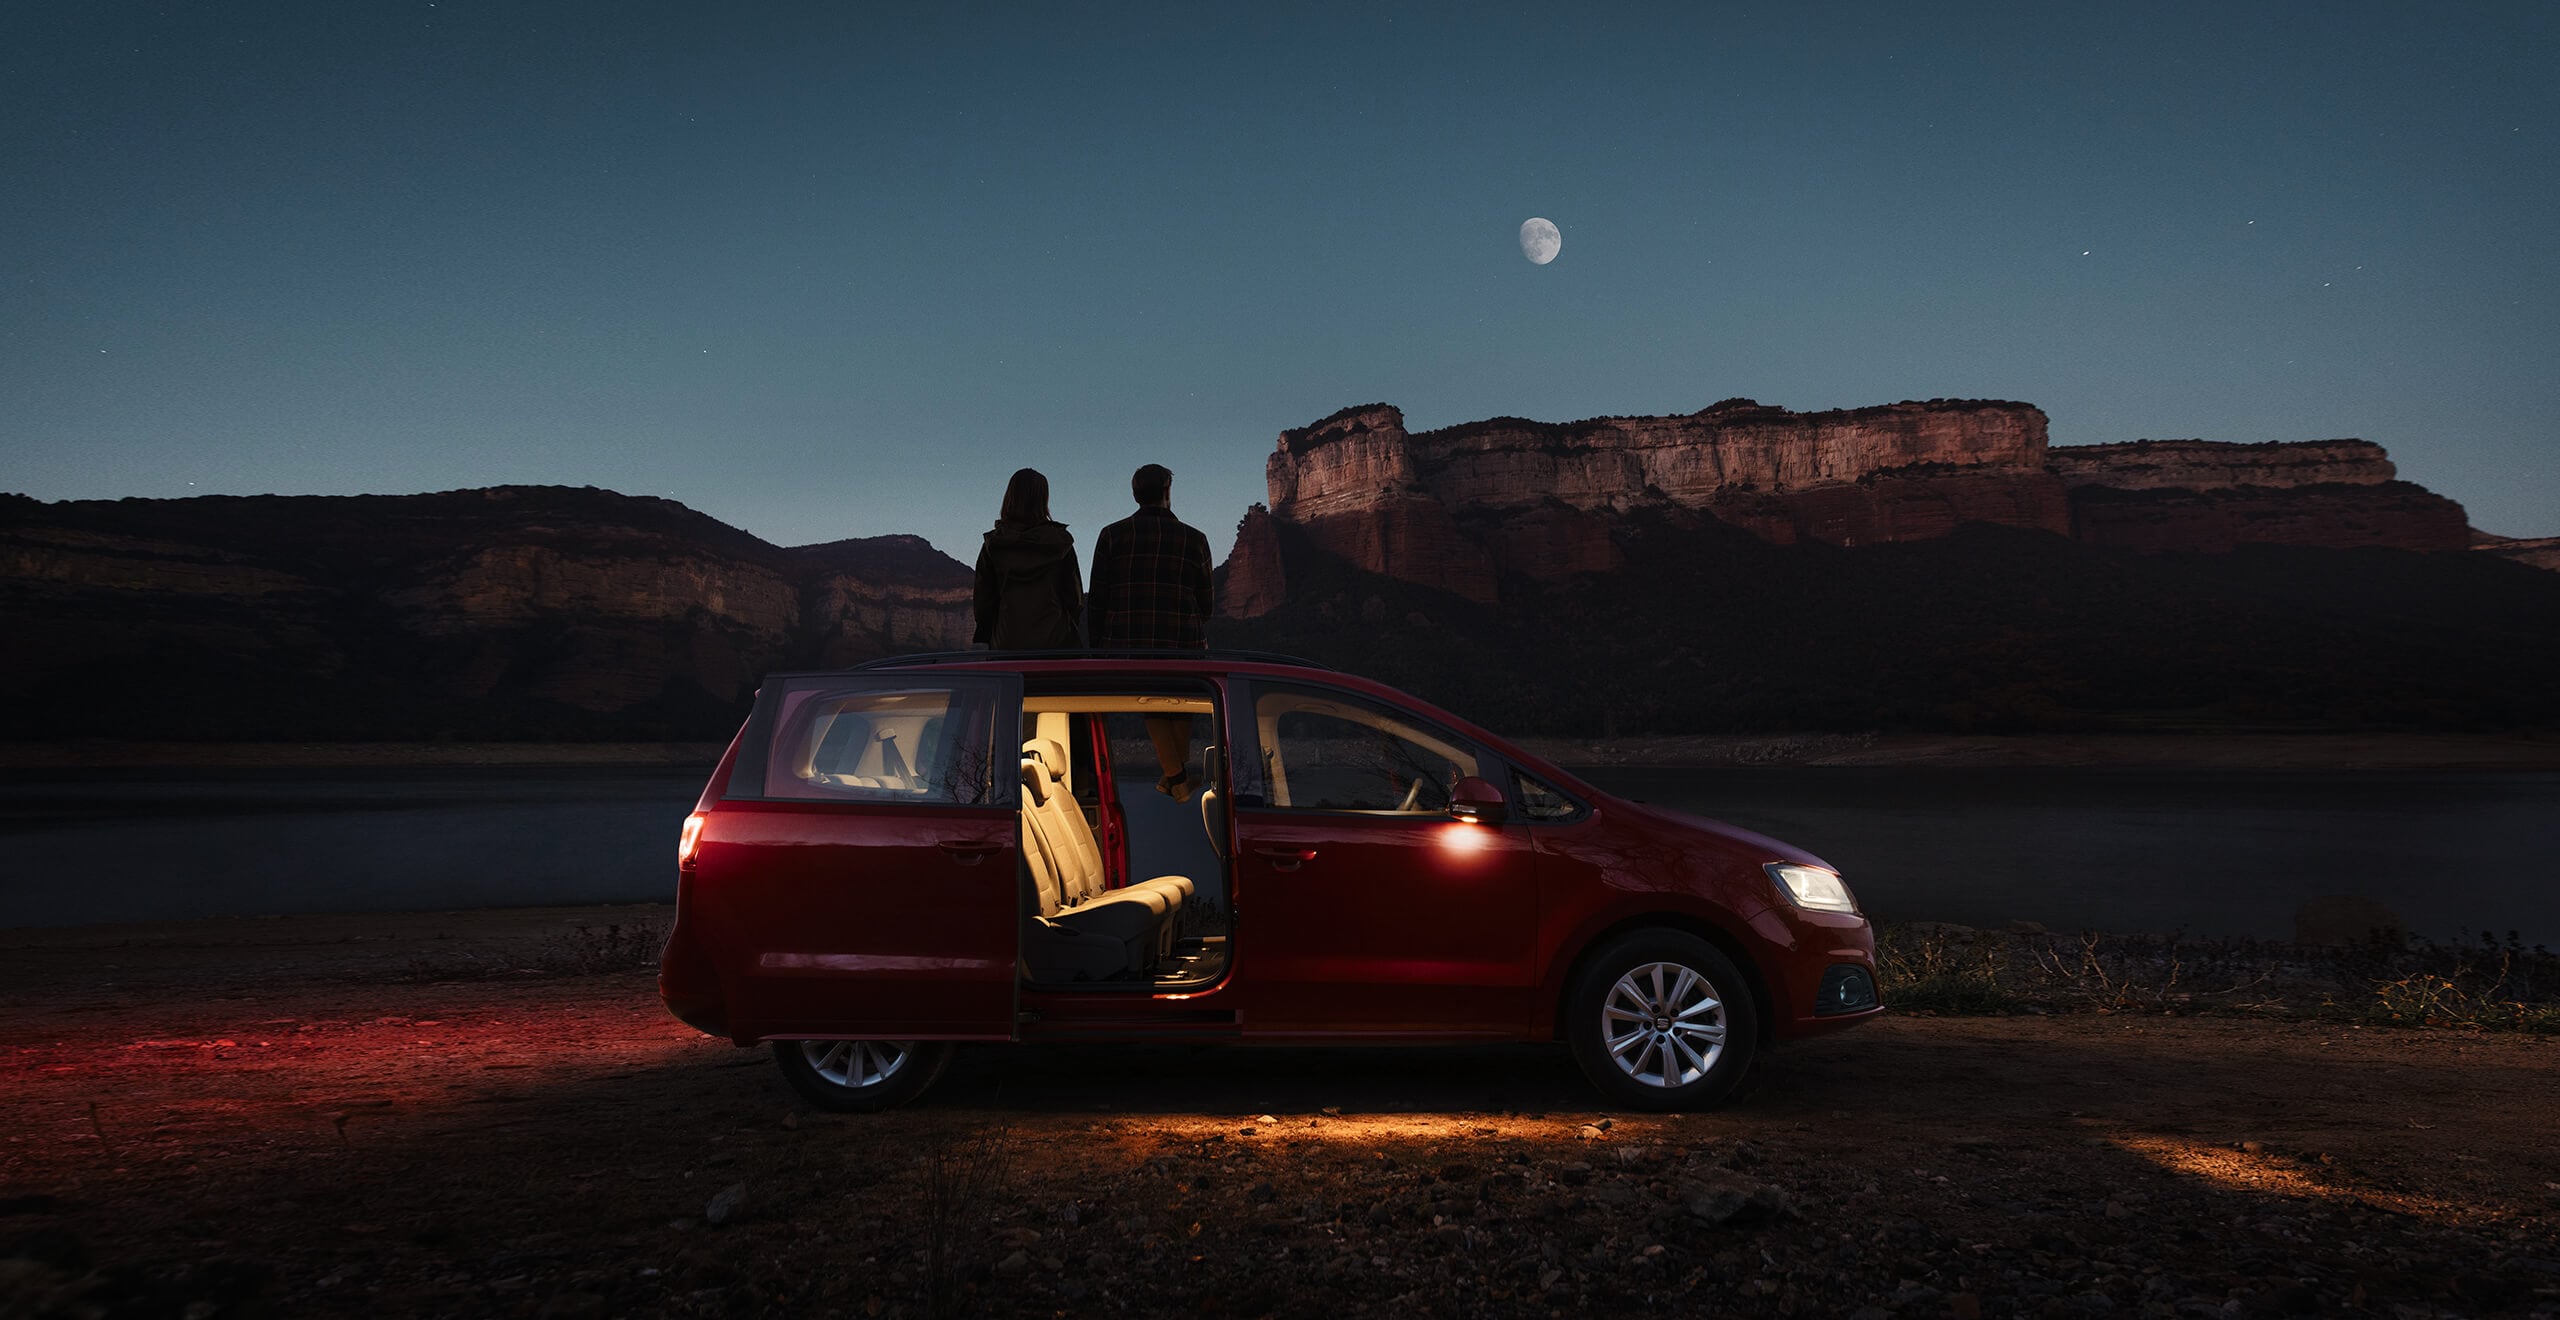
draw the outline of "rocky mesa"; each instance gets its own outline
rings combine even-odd
[[[674,502],[586,488],[502,487],[406,496],[201,498],[43,503],[22,497],[0,498],[0,612],[13,636],[43,639],[0,658],[0,689],[9,696],[6,736],[325,737],[697,737],[724,734],[760,676],[775,669],[840,665],[884,654],[965,646],[969,632],[969,570],[914,536],[888,536],[780,548]]]
[[[1486,603],[1498,601],[1507,574],[1548,582],[1623,566],[1619,528],[1630,514],[1676,512],[1705,515],[1774,544],[1864,545],[1944,538],[1965,523],[1985,523],[2136,550],[2224,551],[2245,544],[2457,550],[2470,542],[2461,506],[2397,478],[2381,447],[2359,440],[2248,444],[2188,440],[2052,447],[2047,416],[2032,404],[1993,400],[1930,400],[1805,414],[1732,398],[1686,416],[1597,418],[1557,424],[1505,417],[1410,433],[1399,409],[1382,403],[1346,408],[1307,427],[1284,431],[1265,465],[1269,503],[1247,512],[1229,566],[1223,612],[1252,618],[1286,599],[1288,570],[1269,522],[1287,523],[1314,547],[1361,569]]]

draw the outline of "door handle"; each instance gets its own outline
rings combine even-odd
[[[1260,846],[1254,849],[1256,854],[1268,860],[1276,871],[1294,871],[1302,864],[1315,858],[1318,850],[1308,847]]]
[[[1003,848],[1003,844],[969,839],[943,840],[937,845],[961,865],[975,865]]]

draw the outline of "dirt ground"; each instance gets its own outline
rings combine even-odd
[[[663,910],[552,910],[243,921],[0,935],[0,1316],[924,1315],[1489,1316],[1653,1313],[1816,1316],[2560,1315],[2560,1040],[2192,1017],[1896,1018],[1777,1053],[1745,1099],[1717,1113],[1666,1117],[1605,1112],[1556,1048],[1428,1050],[970,1049],[920,1106],[885,1116],[831,1117],[796,1104],[764,1054],[705,1039],[663,1014],[646,972],[584,970],[629,951],[581,930],[663,919]]]

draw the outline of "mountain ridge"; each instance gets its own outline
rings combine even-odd
[[[1522,731],[1785,729],[2476,728],[2560,724],[2544,674],[2560,656],[2560,564],[2552,541],[2470,533],[2455,503],[2401,480],[2381,447],[2357,440],[2050,445],[2043,412],[2019,401],[1935,399],[1801,414],[1734,397],[1677,418],[1606,417],[1556,424],[1496,417],[1408,435],[1392,404],[1359,404],[1282,434],[1267,463],[1273,502],[1247,510],[1224,566],[1214,640],[1329,658]],[[670,499],[567,486],[502,486],[416,494],[46,501],[0,495],[0,625],[42,644],[0,650],[1,739],[600,739],[725,737],[761,674],[969,644],[970,567],[906,533],[780,547]]]

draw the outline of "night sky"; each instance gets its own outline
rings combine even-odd
[[[1417,429],[1485,417],[1687,412],[1732,395],[1804,410],[1943,396],[2024,398],[2050,412],[2055,441],[2370,439],[2491,532],[2560,532],[2560,5],[2224,5],[1819,6],[1422,11],[1181,4],[1161,8],[517,3],[125,4],[32,0],[0,7],[0,487],[45,498],[422,491],[504,483],[588,484],[673,498],[784,545],[911,530],[968,559],[1013,467],[1044,468],[1081,543],[1126,510],[1128,470],[1151,459],[1176,470],[1175,505],[1225,554],[1276,433],[1353,402],[1397,402]],[[1563,231],[1552,265],[1524,260],[1517,231],[1533,215]]]

